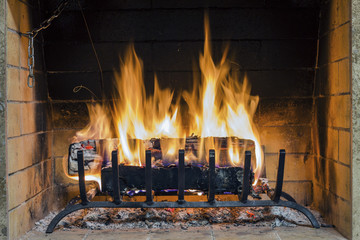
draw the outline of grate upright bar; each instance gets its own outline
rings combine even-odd
[[[153,203],[152,188],[152,173],[151,154],[151,150],[146,150],[145,155],[146,163],[145,172],[146,196],[146,202],[147,204],[151,204]]]
[[[185,181],[185,167],[184,156],[185,152],[184,149],[180,149],[179,151],[179,155],[178,172],[178,203],[184,203],[185,200],[184,199]]]
[[[121,200],[120,195],[120,190],[119,173],[118,156],[118,152],[116,151],[112,151],[112,167],[113,193],[113,202],[116,204],[120,204]]]
[[[273,201],[277,202],[279,201],[282,194],[283,179],[284,173],[285,155],[285,150],[283,149],[282,148],[279,152],[279,161],[278,168],[276,185],[275,189],[275,193],[272,198]]]
[[[208,202],[211,203],[215,201],[215,151],[214,149],[210,149],[209,152],[209,181],[208,198]]]
[[[245,153],[245,157],[244,172],[242,186],[242,191],[240,197],[240,201],[244,203],[246,203],[248,199],[248,195],[250,190],[250,176],[251,158],[251,153],[250,151],[246,151]]]
[[[79,151],[77,152],[78,168],[79,186],[79,187],[81,202],[82,205],[87,205],[88,201],[86,193],[85,178],[84,166],[84,162],[83,151]]]

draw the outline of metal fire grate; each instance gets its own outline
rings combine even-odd
[[[181,149],[179,152],[178,177],[178,202],[159,202],[153,201],[152,186],[152,175],[151,154],[151,150],[146,150],[145,184],[146,188],[146,202],[128,202],[122,201],[120,193],[119,170],[117,150],[112,152],[112,167],[113,201],[96,201],[92,202],[87,199],[85,184],[84,157],[83,151],[77,151],[79,186],[81,202],[79,204],[67,206],[63,211],[56,215],[47,228],[46,233],[52,233],[57,224],[67,215],[77,210],[89,208],[206,208],[229,207],[258,207],[277,206],[288,207],[299,211],[305,215],[310,221],[314,228],[321,228],[313,214],[306,208],[300,205],[288,194],[282,191],[285,160],[285,150],[280,150],[279,155],[279,161],[275,191],[270,200],[248,200],[248,196],[250,191],[250,183],[251,151],[245,151],[245,159],[242,192],[238,196],[240,201],[215,201],[215,150],[209,150],[209,173],[208,202],[189,202],[184,200],[185,186],[185,163],[184,159],[185,151]],[[281,201],[281,197],[285,199]]]

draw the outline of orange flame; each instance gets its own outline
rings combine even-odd
[[[250,96],[250,86],[245,75],[242,83],[237,75],[231,69],[231,65],[227,59],[228,47],[224,52],[219,64],[215,64],[211,55],[210,33],[208,17],[205,16],[205,36],[204,51],[199,60],[201,75],[201,81],[194,81],[193,92],[185,92],[181,94],[187,104],[189,111],[186,119],[189,129],[185,130],[181,115],[179,99],[173,103],[173,92],[169,89],[160,89],[155,75],[153,95],[147,96],[144,81],[142,61],[137,55],[132,44],[128,49],[124,61],[120,60],[120,70],[115,72],[115,85],[114,100],[112,106],[106,106],[98,104],[89,105],[90,122],[87,127],[77,133],[73,141],[79,141],[87,139],[108,139],[116,136],[119,158],[119,162],[131,165],[141,166],[144,162],[144,155],[147,144],[146,140],[153,138],[160,138],[163,155],[172,157],[176,160],[177,150],[185,147],[185,136],[191,133],[201,137],[200,157],[208,153],[208,149],[212,148],[216,150],[221,149],[213,137],[228,137],[228,144],[227,153],[232,165],[239,166],[240,162],[240,156],[244,155],[244,150],[231,143],[230,137],[234,137],[253,141],[255,146],[255,155],[256,161],[252,163],[256,180],[260,176],[262,164],[262,151],[259,136],[253,119],[259,100],[258,96]],[[107,146],[107,152],[112,151],[111,147]],[[186,159],[194,158],[189,154]],[[90,181],[91,176],[87,176]],[[220,151],[216,151],[218,155]]]

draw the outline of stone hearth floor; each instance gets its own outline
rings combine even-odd
[[[264,227],[248,227],[240,226],[228,228],[220,226],[210,226],[212,227],[193,228],[186,230],[163,229],[153,230],[100,230],[73,229],[65,231],[63,230],[58,230],[51,234],[45,234],[41,232],[33,231],[26,234],[22,239],[41,240],[62,240],[66,239],[71,240],[112,240],[125,239],[148,240],[178,240],[191,240],[195,239],[208,240],[228,240],[243,239],[252,240],[259,239],[263,240],[302,239],[322,239],[331,240],[346,239],[333,228],[325,228],[315,229],[308,227],[278,227],[274,228]]]

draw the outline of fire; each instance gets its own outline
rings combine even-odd
[[[90,124],[76,134],[74,141],[79,141],[87,139],[105,139],[116,138],[120,163],[140,166],[144,164],[144,153],[146,148],[147,140],[154,138],[160,138],[162,154],[169,158],[173,158],[176,162],[177,150],[185,147],[185,138],[191,134],[201,137],[199,159],[207,156],[209,149],[215,149],[218,158],[221,146],[214,139],[218,137],[228,137],[228,144],[227,153],[231,164],[235,166],[241,165],[240,156],[244,156],[244,150],[233,144],[231,138],[252,140],[255,146],[255,155],[256,161],[252,161],[252,168],[255,173],[255,180],[260,176],[262,164],[262,152],[259,135],[255,125],[253,119],[259,100],[258,96],[250,96],[250,86],[246,77],[241,80],[237,74],[231,69],[231,64],[227,59],[228,47],[224,52],[219,63],[215,63],[211,55],[210,33],[208,17],[205,16],[205,37],[204,50],[199,59],[201,78],[198,82],[194,78],[194,84],[192,92],[183,92],[182,96],[187,104],[188,113],[186,117],[180,115],[181,111],[180,99],[174,99],[174,92],[169,89],[161,89],[155,76],[153,94],[147,94],[144,82],[143,63],[136,53],[133,44],[129,47],[124,59],[120,61],[120,70],[115,72],[115,90],[113,96],[115,100],[110,106],[97,104],[89,105]],[[98,179],[96,175],[87,175],[87,180]],[[114,148],[108,144],[105,148],[108,153]],[[185,159],[194,159],[194,155],[190,152]]]

